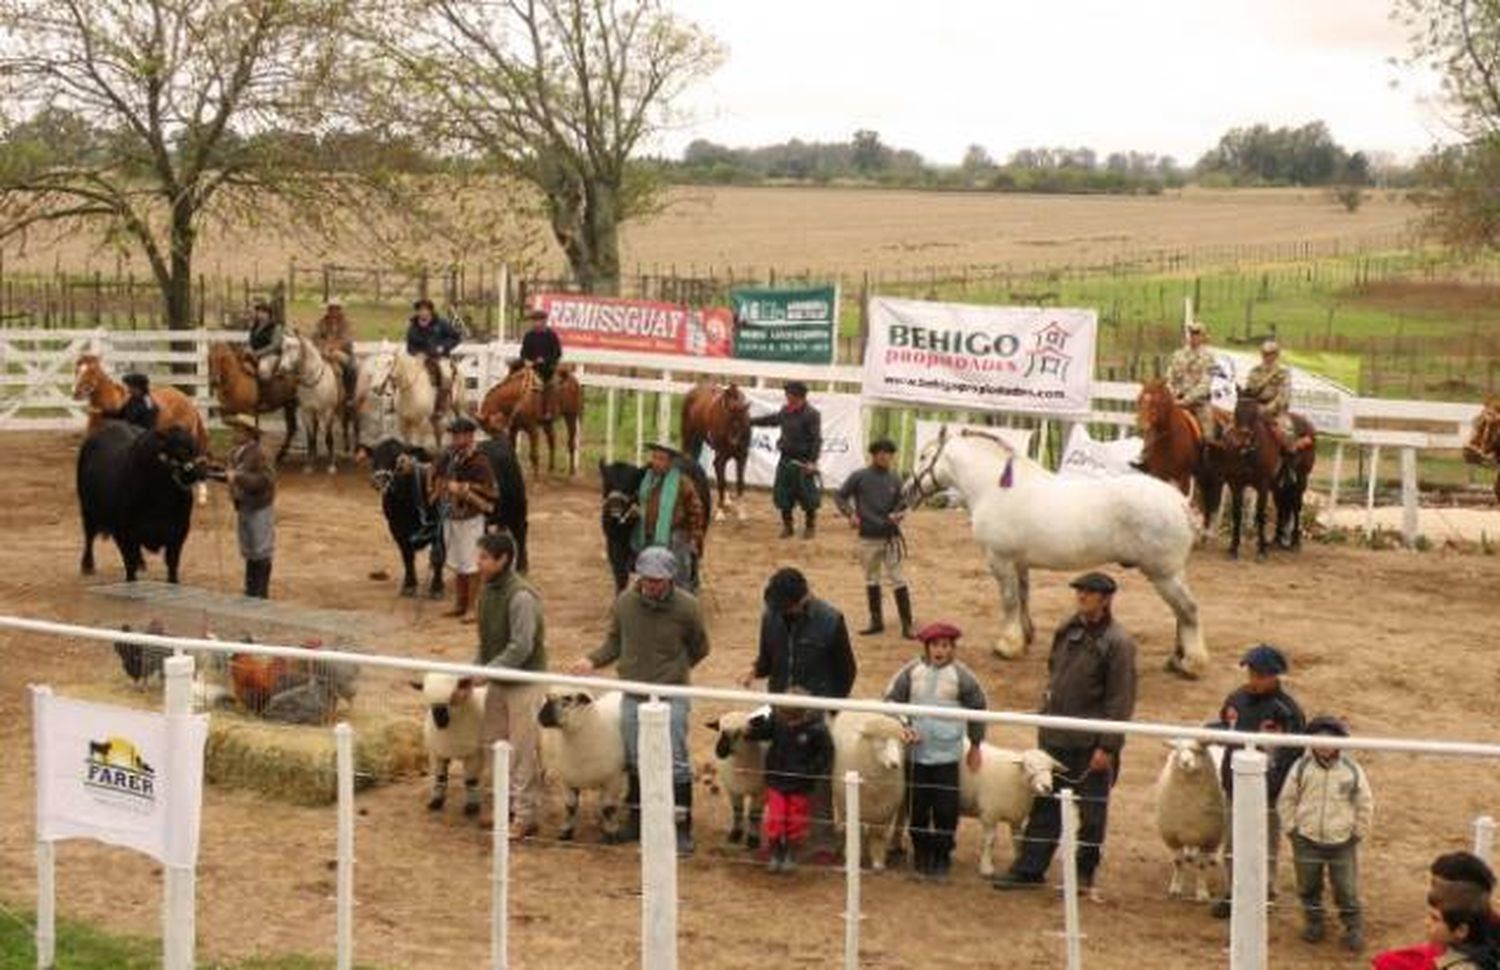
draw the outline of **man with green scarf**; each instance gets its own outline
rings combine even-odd
[[[655,443],[650,446],[648,466],[639,486],[637,496],[641,512],[630,541],[633,556],[649,546],[660,546],[670,549],[677,563],[676,585],[690,592],[696,592],[698,581],[697,558],[701,556],[707,520],[703,503],[690,476],[685,475],[679,465],[680,453],[665,444]]]

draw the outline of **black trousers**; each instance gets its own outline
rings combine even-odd
[[[1112,756],[1109,772],[1090,772],[1087,768],[1092,755],[1092,749],[1064,749],[1047,747],[1046,752],[1064,766],[1063,770],[1054,772],[1054,796],[1035,799],[1026,828],[1021,849],[1013,868],[1015,873],[1024,877],[1041,878],[1045,876],[1056,850],[1061,832],[1061,808],[1055,793],[1065,788],[1073,791],[1077,799],[1080,823],[1077,858],[1078,874],[1083,881],[1090,881],[1099,863],[1107,825],[1109,793],[1118,777],[1119,763],[1117,754]]]
[[[915,857],[918,864],[947,860],[951,855],[959,814],[959,763],[926,765],[915,762],[911,768],[911,813],[909,828]]]

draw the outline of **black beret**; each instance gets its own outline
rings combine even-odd
[[[447,426],[447,431],[454,434],[459,433],[470,433],[478,431],[478,424],[472,419],[464,415],[460,415],[451,420]]]
[[[896,445],[889,438],[881,438],[871,443],[868,449],[870,453],[896,453],[897,449]]]
[[[147,375],[139,373],[131,373],[126,375],[122,379],[123,383],[128,387],[144,390],[149,390],[149,379]]]
[[[1114,594],[1118,589],[1116,581],[1106,574],[1097,571],[1086,573],[1077,577],[1070,582],[1072,589],[1107,594]]]
[[[1349,730],[1342,720],[1335,716],[1324,714],[1315,717],[1309,721],[1304,734],[1325,734],[1345,737],[1349,737]]]
[[[772,575],[765,589],[764,602],[774,610],[784,610],[801,601],[809,593],[809,585],[803,573],[793,567],[784,567]]]
[[[784,391],[788,394],[799,397],[806,397],[809,392],[808,387],[804,382],[797,380],[791,380],[784,383]]]

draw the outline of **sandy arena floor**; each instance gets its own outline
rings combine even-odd
[[[1359,733],[1494,740],[1496,677],[1494,615],[1500,558],[1310,547],[1299,556],[1230,564],[1216,548],[1200,552],[1191,578],[1202,603],[1215,666],[1206,680],[1186,684],[1160,672],[1170,641],[1170,614],[1138,576],[1125,575],[1117,613],[1141,644],[1139,718],[1192,723],[1207,721],[1240,676],[1234,661],[1247,644],[1267,638],[1287,647],[1294,668],[1288,685],[1309,711],[1344,714]],[[424,781],[416,779],[359,796],[357,944],[361,959],[390,967],[479,966],[487,950],[489,893],[485,839],[452,809],[439,819],[424,811]],[[288,807],[253,795],[208,791],[200,876],[199,933],[205,956],[332,951],[334,811]],[[273,597],[312,606],[362,609],[384,616],[387,631],[370,649],[463,659],[472,651],[472,630],[438,617],[435,604],[397,599],[394,583],[368,579],[372,570],[397,568],[374,494],[360,475],[347,471],[335,478],[283,476]],[[770,877],[723,843],[729,812],[699,792],[699,854],[680,869],[682,967],[833,966],[841,954],[843,882],[837,873],[804,872],[790,879]],[[1052,893],[1003,897],[977,881],[974,823],[964,823],[957,879],[937,888],[892,872],[865,879],[864,967],[1057,966],[1062,961],[1061,907]],[[1085,963],[1093,969],[1221,965],[1229,928],[1196,905],[1166,900],[1167,856],[1152,828],[1151,791],[1163,749],[1137,740],[1127,747],[1101,879],[1104,901],[1084,904]],[[1494,765],[1431,758],[1365,757],[1378,802],[1375,835],[1362,854],[1362,887],[1373,946],[1411,942],[1421,933],[1426,862],[1439,851],[1465,846],[1474,816],[1500,812],[1500,774]],[[639,924],[639,862],[634,850],[601,847],[591,820],[576,847],[542,840],[515,850],[511,926],[515,966],[612,968],[635,963]],[[74,437],[0,437],[0,526],[9,540],[0,583],[0,610],[34,616],[116,622],[77,574],[79,532],[72,480]],[[728,684],[753,656],[760,587],[776,565],[795,562],[809,571],[817,590],[862,620],[862,595],[848,535],[831,521],[816,541],[777,542],[766,497],[754,496],[750,522],[716,528],[709,540],[707,604],[715,650],[696,676],[701,683]],[[75,684],[123,677],[106,649],[44,637],[0,634],[0,778],[0,901],[26,906],[34,887],[27,683]],[[987,652],[997,595],[959,513],[923,512],[910,521],[911,571],[920,618],[952,617],[971,631],[963,655],[981,677],[996,708],[1033,710],[1043,681],[1044,651],[1007,663]],[[592,483],[547,482],[533,492],[533,578],[545,595],[551,656],[558,667],[598,641],[610,597]],[[153,863],[123,851],[70,842],[59,852],[60,911],[125,933],[155,933],[161,872]],[[196,519],[185,557],[185,582],[231,591],[240,582],[230,513],[222,491]],[[1297,940],[1297,915],[1285,904],[1272,915],[1273,967],[1367,966]],[[859,695],[874,695],[913,649],[890,635],[859,642]],[[1062,575],[1034,576],[1037,624],[1050,630],[1071,603]],[[416,711],[415,694],[394,681],[370,678],[358,702]],[[97,582],[121,579],[118,555],[106,545]],[[1022,732],[1004,731],[990,739],[1011,747],[1030,742]],[[555,832],[561,800],[553,793],[546,832]],[[696,734],[697,760],[709,756],[710,733]],[[1282,864],[1282,900],[1291,900],[1289,866]]]

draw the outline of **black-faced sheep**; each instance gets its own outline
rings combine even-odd
[[[428,706],[424,720],[424,744],[428,755],[432,784],[428,807],[432,811],[442,810],[446,799],[450,761],[462,761],[465,787],[464,815],[477,816],[480,810],[480,784],[484,755],[482,724],[487,685],[475,684],[450,674],[427,673],[421,682],[410,685],[421,691]]]
[[[621,731],[621,694],[617,691],[606,692],[597,698],[585,691],[559,689],[551,692],[539,711],[538,721],[543,729],[541,740],[544,772],[564,784],[566,795],[566,819],[558,838],[568,840],[575,836],[581,791],[594,790],[600,793],[601,826],[606,841],[616,841],[619,836],[619,809],[626,787],[624,742]]]
[[[765,759],[768,742],[745,740],[744,735],[749,721],[757,715],[766,716],[768,708],[753,712],[734,711],[708,722],[707,727],[717,732],[715,759],[711,764],[712,787],[721,788],[727,797],[731,808],[732,823],[728,838],[733,845],[743,841],[747,848],[755,850],[759,846],[765,784]]]

